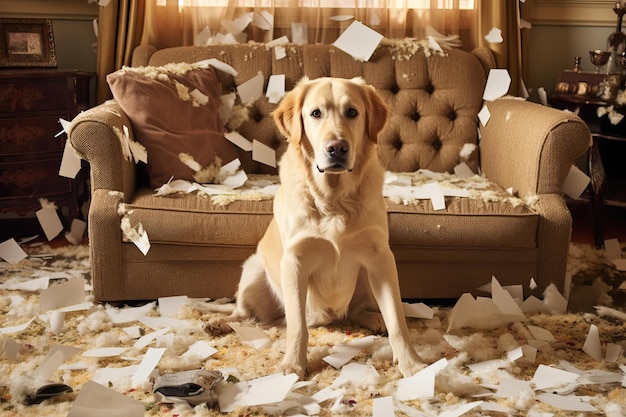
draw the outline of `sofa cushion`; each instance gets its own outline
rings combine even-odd
[[[386,198],[387,206],[391,247],[403,247],[492,248],[531,249],[536,248],[536,233],[539,215],[519,199],[510,195],[507,191],[485,180],[481,184],[489,183],[488,187],[478,193],[472,192],[470,197],[446,197],[446,209],[436,211],[429,200],[416,200],[403,203]],[[176,194],[165,196],[155,196],[151,190],[144,188],[138,192],[132,200],[126,204],[132,225],[141,223],[147,232],[152,243],[176,244],[244,246],[254,247],[262,237],[272,218],[272,199],[266,198],[258,201],[248,200],[237,200],[224,203],[222,199],[215,199],[203,194]],[[468,181],[456,184],[461,189],[465,183],[468,188],[477,183]]]
[[[151,185],[157,187],[165,183],[171,178],[193,180],[195,176],[200,182],[210,182],[210,178],[198,178],[196,171],[184,163],[185,155],[189,155],[203,169],[218,166],[217,157],[223,165],[237,157],[237,151],[233,145],[223,137],[224,129],[219,117],[220,87],[213,68],[206,69],[188,64],[172,64],[161,67],[152,67],[124,68],[108,75],[107,80],[115,99],[130,119],[135,137],[147,150],[148,158],[147,168]]]

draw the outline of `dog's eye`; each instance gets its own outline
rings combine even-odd
[[[314,118],[320,118],[321,116],[321,111],[318,109],[316,109],[311,112],[311,116]]]
[[[354,108],[348,108],[346,112],[346,117],[350,118],[354,118],[358,116],[358,111]]]

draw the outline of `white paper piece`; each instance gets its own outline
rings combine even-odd
[[[143,417],[145,412],[145,408],[144,404],[125,395],[92,381],[89,381],[82,386],[79,393],[73,403],[67,417],[109,417],[113,416],[136,417]]]
[[[616,363],[621,356],[623,351],[621,345],[613,343],[607,343],[606,350],[605,359],[607,363]]]
[[[340,375],[335,380],[331,386],[337,388],[347,383],[353,383],[356,381],[374,381],[378,379],[379,375],[375,368],[371,365],[360,364],[352,362],[343,366]]]
[[[257,327],[251,327],[243,326],[237,323],[228,323],[231,328],[241,337],[243,341],[252,346],[258,350],[263,350],[271,345],[271,340],[267,336],[263,330]]]
[[[308,44],[308,23],[303,23],[297,22],[299,23],[291,23],[291,39],[294,44]]]
[[[188,303],[189,299],[187,296],[172,296],[170,297],[164,297],[158,298],[158,306],[161,316],[166,317],[177,317],[180,309]]]
[[[340,397],[345,393],[345,389],[331,387],[329,386],[315,393],[312,397],[316,402],[321,403],[330,399],[334,399]]]
[[[252,159],[256,161],[272,167],[276,168],[276,151],[270,147],[255,139],[254,139],[252,143]]]
[[[51,286],[40,293],[40,312],[45,312],[51,310],[82,303],[85,301],[85,282],[84,278],[75,278],[59,284]]]
[[[395,394],[395,398],[401,401],[408,401],[423,398],[431,398],[434,396],[435,388],[435,375],[448,365],[447,359],[443,358],[410,377],[403,378],[398,381],[398,386]]]
[[[475,175],[475,174],[467,164],[468,163],[462,162],[454,167],[454,174],[462,178],[469,178]]]
[[[129,349],[122,347],[100,347],[102,348],[97,348],[86,350],[88,351],[83,352],[82,356],[86,357],[99,358],[116,357],[121,355]]]
[[[511,317],[511,320],[518,321],[524,321],[525,316],[509,292],[504,290],[496,278],[492,276],[492,300],[502,313]]]
[[[196,356],[201,360],[205,360],[219,351],[213,347],[208,341],[200,340],[191,345],[185,353],[183,353],[182,357],[185,358]]]
[[[376,336],[367,336],[362,338],[354,340],[346,344],[335,345],[334,348],[336,353],[328,355],[322,359],[335,368],[339,369],[355,357],[359,353],[363,350],[370,348],[376,340]]]
[[[268,82],[268,86],[266,90],[266,95],[270,103],[277,103],[281,100],[285,93],[285,74],[274,74],[276,75],[271,75]]]
[[[231,142],[240,148],[245,151],[252,151],[252,142],[247,139],[237,132],[232,130],[232,132],[228,132],[223,135]]]
[[[531,325],[527,326],[533,337],[537,340],[545,341],[549,342],[556,341],[556,339],[552,334],[551,332],[543,328]]]
[[[34,320],[35,316],[28,321],[22,324],[13,326],[9,326],[1,328],[0,329],[0,334],[7,334],[18,333],[23,331],[27,329]]]
[[[615,266],[617,270],[622,271],[626,271],[626,259],[616,259],[612,261]]]
[[[111,320],[113,324],[122,324],[131,322],[136,321],[143,316],[147,315],[151,311],[155,308],[157,302],[151,302],[141,306],[137,307],[117,308],[110,305],[106,305],[105,310],[107,314]]]
[[[63,225],[61,221],[55,207],[47,206],[43,207],[35,213],[48,241],[51,241],[63,231]]]
[[[243,104],[249,104],[253,102],[259,98],[263,96],[263,90],[264,78],[263,74],[260,70],[256,75],[238,86],[237,87],[237,92]]]
[[[50,325],[50,329],[53,334],[59,334],[63,326],[65,317],[65,312],[57,310],[51,312],[50,317],[49,323]]]
[[[211,30],[207,27],[209,26],[206,26],[195,36],[194,41],[194,45],[199,46],[204,46],[209,44],[211,37]]]
[[[15,264],[26,258],[28,256],[26,252],[21,248],[14,238],[11,238],[1,243],[0,244],[0,257],[10,264]]]
[[[219,116],[221,121],[223,125],[227,125],[231,117],[234,104],[236,100],[237,94],[233,92],[226,94],[220,96]]]
[[[287,55],[287,51],[285,47],[280,45],[274,47],[274,52],[276,60],[279,60],[285,58]]]
[[[66,232],[65,237],[71,244],[75,245],[79,245],[82,241],[87,227],[87,223],[80,219],[76,218],[72,220],[69,232]]]
[[[615,239],[607,239],[604,241],[605,245],[605,257],[608,261],[612,261],[616,259],[622,259],[622,252],[620,243],[618,239],[614,238]]]
[[[185,320],[166,317],[154,317],[142,316],[137,320],[141,323],[155,330],[167,328],[175,328],[179,329],[188,328],[191,324]]]
[[[243,32],[248,25],[253,21],[252,17],[250,13],[246,13],[235,19],[229,20],[225,19],[221,20],[221,24],[230,34],[237,35]]]
[[[442,412],[437,416],[441,417],[457,417],[461,416],[466,413],[479,406],[484,402],[482,401],[476,401],[470,403],[464,404],[456,408]]]
[[[262,377],[249,381],[249,390],[243,403],[247,406],[256,406],[266,404],[278,403],[284,399],[298,379],[297,375],[293,373],[286,375],[278,373]]]
[[[434,312],[430,307],[423,303],[409,303],[403,302],[402,305],[405,317],[431,319],[434,317]]]
[[[3,343],[0,343],[2,346],[2,350],[6,356],[9,361],[14,362],[18,359],[19,355],[19,351],[22,345],[8,338],[4,338]]]
[[[127,133],[126,135],[127,143],[135,163],[142,162],[147,165],[148,161],[148,156],[146,148],[140,143],[136,141],[130,140]]]
[[[272,29],[274,25],[274,16],[266,10],[263,10],[259,13],[254,13],[252,24],[256,27],[260,29],[268,31]]]
[[[576,382],[578,380],[579,376],[575,373],[570,372],[540,364],[537,368],[531,382],[535,390],[543,390],[556,388]]]
[[[149,348],[142,360],[137,371],[133,375],[131,379],[132,383],[132,387],[137,387],[141,385],[149,376],[158,364],[166,349],[164,348]]]
[[[64,147],[63,155],[59,169],[59,175],[67,178],[74,179],[77,175],[81,168],[81,161],[75,154],[69,140],[66,140]]]
[[[583,346],[583,351],[590,355],[596,362],[601,362],[603,357],[598,327],[591,323],[585,342]]]
[[[545,106],[548,106],[547,94],[544,88],[545,87],[539,87],[537,91],[539,99],[541,104]]]
[[[334,43],[333,45],[352,56],[359,61],[368,61],[383,38],[383,36],[372,29],[364,25],[358,21],[354,21],[339,37]]]
[[[159,329],[154,332],[149,333],[142,336],[134,343],[133,347],[140,350],[146,347],[155,340],[160,337],[170,332],[171,329],[168,326],[163,328]]]
[[[571,411],[590,412],[596,412],[599,410],[579,397],[571,395],[560,395],[548,393],[537,394],[537,399],[542,402],[559,409]]]
[[[526,381],[504,377],[500,377],[498,386],[497,390],[494,394],[495,397],[500,398],[512,398],[518,396],[522,392],[528,391],[532,391],[530,383]]]
[[[486,126],[491,116],[490,112],[487,106],[485,104],[478,113],[478,117],[482,125],[482,126]]]
[[[335,15],[329,17],[329,20],[333,21],[340,22],[348,21],[354,19],[354,15]]]
[[[287,36],[282,36],[282,37],[272,40],[266,43],[265,47],[269,49],[278,46],[285,45],[289,43],[289,40]]]
[[[494,27],[492,28],[491,28],[487,35],[485,37],[486,40],[491,43],[502,43],[503,41],[502,33],[501,29]]]
[[[237,76],[238,73],[235,68],[215,58],[211,58],[209,59],[197,62],[196,64],[201,67],[205,67],[211,66],[234,77]]]
[[[136,371],[140,365],[133,365],[129,366],[116,368],[97,368],[92,379],[95,383],[106,385],[110,382],[122,379],[127,379],[129,380]]]
[[[391,417],[395,415],[394,410],[394,406],[393,397],[389,396],[384,397],[373,398],[372,413],[372,417]]]
[[[511,80],[508,70],[504,69],[491,69],[488,77],[483,96],[483,100],[489,101],[493,101],[505,95],[508,91],[510,86]]]
[[[563,190],[565,194],[574,199],[578,199],[587,187],[590,182],[590,178],[582,171],[575,165],[572,165],[566,178],[563,186]]]

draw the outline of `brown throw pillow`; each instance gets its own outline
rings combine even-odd
[[[220,159],[222,165],[231,161],[237,157],[237,152],[233,144],[223,136],[224,128],[219,118],[220,88],[213,68],[202,68],[189,64],[181,64],[170,64],[160,67],[126,67],[108,75],[107,80],[114,98],[130,119],[136,140],[146,148],[148,159],[147,169],[152,187],[159,187],[168,181],[172,176],[176,179],[194,180],[195,171],[181,161],[180,154],[188,155],[203,168],[217,166],[216,157]]]

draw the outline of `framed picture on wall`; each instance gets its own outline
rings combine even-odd
[[[52,28],[52,22],[48,19],[0,19],[0,67],[56,67],[57,63]]]

